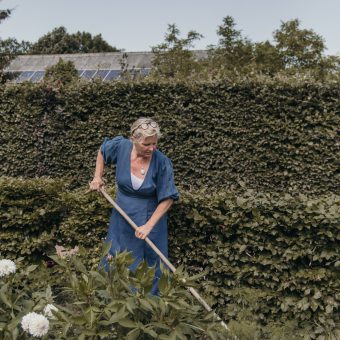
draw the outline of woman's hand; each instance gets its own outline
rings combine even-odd
[[[100,189],[104,184],[104,182],[101,177],[94,177],[92,181],[89,184],[90,190],[93,190],[100,191]]]
[[[147,224],[140,226],[135,232],[135,236],[140,239],[145,239],[149,234],[153,228]]]

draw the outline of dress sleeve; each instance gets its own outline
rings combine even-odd
[[[122,136],[118,136],[112,139],[106,138],[105,138],[100,148],[102,154],[104,159],[105,165],[114,164],[116,164],[117,160],[117,155],[119,147],[121,143],[124,139]]]
[[[161,162],[158,172],[157,181],[157,197],[158,203],[166,199],[170,198],[174,200],[179,200],[179,194],[174,182],[173,168],[170,159],[165,157]]]

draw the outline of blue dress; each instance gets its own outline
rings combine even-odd
[[[138,226],[144,225],[150,218],[160,202],[166,199],[170,198],[177,201],[179,197],[178,191],[174,183],[174,178],[171,160],[158,150],[153,152],[149,167],[141,186],[138,190],[133,189],[131,179],[131,155],[133,143],[128,139],[119,136],[112,139],[105,139],[101,147],[101,152],[104,159],[105,165],[116,164],[116,179],[117,189],[116,202]],[[137,238],[134,230],[117,211],[113,208],[110,222],[106,242],[112,241],[112,245],[109,254],[114,255],[118,252],[126,250],[131,251],[135,260],[129,269],[134,270],[142,260],[146,260],[149,266],[157,265],[151,294],[158,294],[157,284],[161,274],[160,267],[160,258],[145,241]],[[166,257],[168,257],[168,247],[167,214],[165,214],[154,227],[148,236],[151,241],[155,244]],[[107,267],[106,257],[103,261],[104,267]]]

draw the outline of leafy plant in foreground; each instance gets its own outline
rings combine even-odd
[[[195,338],[228,339],[232,338],[220,325],[213,313],[206,313],[201,306],[196,305],[185,287],[193,285],[197,277],[189,277],[181,268],[173,275],[163,268],[164,272],[159,282],[160,296],[150,295],[155,268],[149,268],[145,262],[141,263],[133,273],[128,269],[134,260],[130,253],[124,252],[111,259],[108,272],[93,266],[90,270],[84,266],[80,255],[63,258],[53,255],[52,260],[59,265],[49,269],[40,266],[42,282],[38,283],[39,277],[39,266],[32,265],[25,268],[17,259],[18,269],[15,274],[13,267],[3,271],[4,275],[0,279],[0,336],[4,339],[31,339],[30,335],[50,339],[191,339]],[[39,289],[43,284],[48,284],[47,289]]]
[[[120,338],[133,339],[180,339],[193,338],[199,335],[207,336],[213,339],[226,339],[230,336],[224,331],[212,313],[206,314],[200,306],[195,305],[183,284],[192,285],[195,278],[190,278],[180,270],[174,275],[170,275],[168,271],[164,271],[159,283],[160,296],[154,296],[150,294],[154,275],[154,268],[148,268],[145,262],[141,263],[134,272],[130,272],[128,268],[133,262],[131,254],[125,252],[117,255],[110,263],[108,272],[101,270],[87,270],[78,257],[72,257],[69,262],[52,256],[59,265],[65,269],[65,276],[69,278],[69,284],[62,289],[67,301],[64,306],[58,306],[60,312],[53,312],[58,320],[53,322],[62,328],[62,338],[69,339],[78,338],[83,339]]]

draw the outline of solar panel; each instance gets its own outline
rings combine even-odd
[[[110,70],[110,71],[104,79],[106,81],[108,81],[114,79],[118,79],[120,77],[121,71],[122,70]]]
[[[146,76],[150,73],[151,69],[149,68],[142,68],[141,70],[140,68],[140,73],[144,76]]]
[[[122,71],[120,70],[78,70],[79,76],[86,79],[91,79],[98,78],[104,81],[116,80],[121,77]],[[42,80],[45,74],[45,71],[23,71],[16,77],[15,82],[20,83],[26,81],[38,82]],[[128,70],[132,74],[139,74],[143,76],[147,76],[150,73],[151,69],[142,68],[138,69]]]
[[[34,73],[34,71],[26,71],[22,72],[16,79],[16,82],[21,82],[29,80],[30,78]]]
[[[31,80],[29,81],[36,82],[40,81],[43,77],[45,73],[44,71],[36,71],[32,76],[30,79]]]
[[[95,74],[93,78],[96,78],[105,79],[105,78],[110,71],[111,70],[98,70],[96,74]]]
[[[83,78],[91,79],[97,71],[95,70],[84,70],[84,71],[81,75],[82,79]]]

